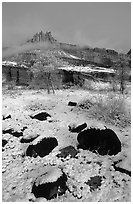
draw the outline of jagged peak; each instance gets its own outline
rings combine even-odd
[[[34,35],[33,35],[32,39],[30,39],[26,42],[33,42],[31,43],[38,42],[48,42],[53,43],[57,42],[56,38],[55,40],[50,31],[46,31],[46,33],[42,32],[44,31],[39,31],[41,32],[38,32]]]

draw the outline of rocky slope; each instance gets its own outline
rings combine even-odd
[[[59,42],[52,36],[51,32],[42,33],[44,32],[42,31],[36,33],[31,39],[27,40],[27,42],[15,50],[13,55],[13,51],[14,50],[10,51],[10,56],[8,53],[8,48],[2,50],[4,54],[4,50],[6,50],[7,54],[8,58],[7,56],[3,54],[3,58],[4,60],[15,61],[19,62],[20,63],[26,63],[30,66],[32,66],[38,57],[38,53],[36,56],[36,50],[43,52],[44,52],[45,55],[44,61],[48,61],[45,58],[51,58],[51,55],[56,58],[59,62],[59,64],[63,65],[65,63],[73,65],[83,65],[92,64],[105,67],[109,67],[113,66],[113,63],[121,57],[121,54],[120,54],[114,50],[102,48],[91,48],[87,46],[83,47],[79,46],[80,45],[75,45]],[[129,58],[129,54],[128,56],[123,54],[124,58]],[[55,62],[52,61],[53,65]],[[49,52],[51,53],[49,56]]]

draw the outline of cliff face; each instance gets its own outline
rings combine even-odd
[[[131,49],[130,49],[127,54],[127,56],[130,56],[131,58]]]
[[[52,32],[46,32],[44,35],[43,31],[41,31],[37,33],[33,36],[33,38],[28,40],[27,42],[33,42],[31,43],[38,42],[47,42],[54,43],[58,41],[54,39],[51,33]]]

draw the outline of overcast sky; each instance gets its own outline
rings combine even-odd
[[[114,49],[120,52],[127,52],[131,47],[131,2],[110,2],[112,3],[106,2],[93,2],[95,3],[87,2],[83,3],[77,2],[73,3],[69,2],[65,3],[61,2],[43,2],[39,3],[31,2],[30,3],[26,2],[3,2],[2,5],[2,38],[3,46],[14,44],[18,44],[24,42],[28,39],[32,37],[36,32],[43,30],[44,32],[51,31],[53,36],[60,42],[72,43],[73,44],[87,45],[93,47],[102,47]]]

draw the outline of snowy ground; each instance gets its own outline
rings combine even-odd
[[[44,177],[40,182],[50,183],[56,180],[60,177],[60,171],[64,173],[67,177],[66,185],[67,189],[63,195],[59,195],[55,198],[51,196],[50,201],[73,201],[77,202],[87,201],[99,202],[110,201],[110,202],[117,201],[131,201],[131,188],[130,184],[131,162],[131,146],[130,142],[131,136],[130,127],[122,128],[113,125],[109,125],[102,121],[94,119],[89,116],[87,112],[83,111],[76,107],[68,106],[69,101],[79,102],[94,96],[97,94],[84,90],[79,90],[70,89],[66,90],[57,90],[55,94],[47,94],[47,92],[43,90],[38,91],[32,90],[13,90],[3,93],[3,102],[2,106],[3,116],[2,128],[3,132],[2,137],[4,143],[2,151],[2,191],[3,201],[7,202],[11,201],[16,202],[23,201],[27,202],[34,201],[47,201],[47,199],[43,197],[36,198],[33,192],[33,186],[36,180],[43,175]],[[104,125],[114,130],[121,142],[122,146],[122,151],[114,156],[101,156],[88,150],[77,149],[77,133],[73,133],[69,131],[68,125],[73,124],[79,125],[86,122],[88,128],[93,127],[104,129]],[[26,156],[26,150],[29,144],[36,144],[43,139],[48,137],[53,137],[57,139],[58,145],[47,155],[43,157],[32,157]],[[76,156],[68,156],[65,158],[58,157],[59,150],[69,145],[73,146],[78,152]],[[51,115],[47,120],[41,121],[34,119],[30,117],[41,111],[44,111]],[[36,138],[30,143],[22,143],[21,138]],[[118,169],[113,168],[116,161]],[[96,181],[89,182],[92,178],[96,178]],[[48,176],[44,176],[44,172],[47,172]]]

